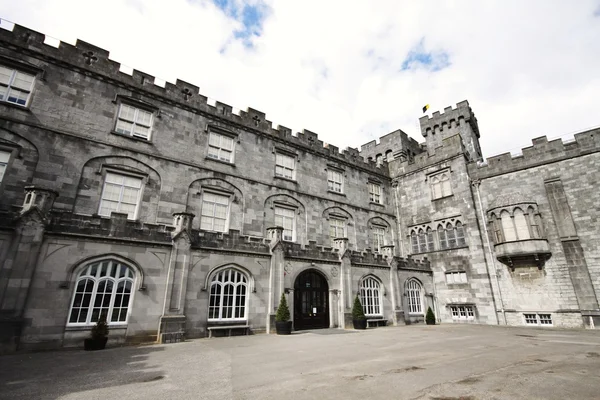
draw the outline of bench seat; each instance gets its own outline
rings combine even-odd
[[[228,331],[228,336],[231,336],[231,331],[233,330],[244,329],[244,334],[247,335],[249,329],[249,325],[238,325],[220,326],[216,325],[218,326],[212,326],[207,328],[209,333],[209,338],[213,337],[212,336],[213,331],[217,331],[224,330]]]

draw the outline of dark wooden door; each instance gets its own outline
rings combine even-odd
[[[326,279],[318,272],[312,270],[308,270],[299,275],[295,282],[294,291],[294,330],[325,328],[329,328],[329,310],[328,301],[329,293]]]

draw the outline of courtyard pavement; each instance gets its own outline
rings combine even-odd
[[[380,328],[363,331],[326,330],[297,333],[290,336],[261,335],[193,340],[177,344],[114,348],[96,352],[73,350],[15,354],[0,357],[0,399],[127,399],[427,399],[444,400],[519,399],[600,399],[600,331],[517,328],[447,324],[438,326],[409,326]]]

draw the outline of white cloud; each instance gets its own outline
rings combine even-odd
[[[395,0],[365,1],[268,0],[270,11],[263,23],[261,37],[254,37],[250,48],[233,35],[243,27],[240,21],[226,15],[210,1],[110,0],[101,4],[70,0],[21,0],[0,5],[0,16],[71,43],[79,38],[109,50],[114,60],[172,82],[179,78],[200,86],[202,94],[239,108],[251,107],[264,111],[271,120],[298,131],[304,128],[317,132],[322,140],[341,147],[355,147],[398,128],[403,129],[421,142],[416,124],[425,103],[431,104],[431,112],[468,98],[479,120],[483,150],[486,155],[518,150],[529,144],[531,138],[543,135],[555,137],[600,124],[597,107],[600,90],[600,30],[599,2],[495,1],[400,2]],[[449,67],[434,72],[425,68],[401,69],[404,59],[420,42],[424,52],[448,55]],[[235,0],[235,5],[256,4],[258,0]]]

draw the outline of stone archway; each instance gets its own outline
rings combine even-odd
[[[303,272],[296,278],[294,286],[294,330],[329,328],[330,324],[329,307],[329,287],[326,279],[321,273],[314,269],[310,269]]]

